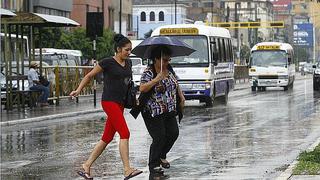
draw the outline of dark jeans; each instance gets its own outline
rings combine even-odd
[[[160,158],[162,159],[166,159],[166,155],[170,150],[178,137],[179,133],[179,131],[177,121],[175,116],[175,112],[168,113],[154,117],[152,117],[149,113],[143,112],[142,115],[146,126],[148,131],[152,138],[152,143],[150,147],[149,158],[149,168],[150,170],[154,168],[155,167],[159,167],[160,165]]]
[[[41,103],[45,103],[49,100],[48,99],[50,93],[50,89],[49,91],[50,84],[47,86],[39,85],[35,85],[31,87],[30,86],[30,90],[32,90],[41,91],[42,93],[40,97],[39,98],[39,102]]]

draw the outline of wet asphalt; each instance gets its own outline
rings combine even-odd
[[[180,127],[180,136],[168,156],[171,165],[170,169],[165,171],[165,179],[273,179],[280,175],[294,159],[320,136],[320,93],[312,91],[312,79],[309,78],[295,81],[293,89],[284,92],[282,88],[269,88],[263,92],[253,92],[248,88],[231,92],[228,105],[217,104],[209,108],[195,101],[188,101],[185,110],[185,114]],[[70,118],[63,118],[54,120],[8,126],[1,126],[1,179],[11,180],[22,179],[81,179],[76,172],[89,155],[94,146],[101,136],[104,125],[104,113],[98,113]],[[141,117],[133,119],[126,110],[125,115],[131,132],[130,145],[130,161],[133,166],[141,169],[145,172],[133,179],[149,179],[147,164],[149,146],[151,141]],[[92,175],[97,179],[123,179],[123,172],[121,160],[118,150],[119,136],[116,136],[92,167]]]

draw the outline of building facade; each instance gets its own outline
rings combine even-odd
[[[143,39],[146,33],[148,33],[158,27],[163,25],[176,24],[182,24],[191,22],[187,17],[187,5],[180,3],[175,4],[170,1],[144,1],[134,0],[133,3],[133,10],[132,8],[133,14],[132,18],[133,26],[133,30],[137,39]]]
[[[308,37],[312,37],[313,41],[311,44],[309,41],[309,43],[305,45],[298,42],[296,45],[301,48],[303,48],[307,50],[309,55],[309,58],[303,61],[309,61],[315,63],[320,60],[320,9],[320,5],[319,1],[313,0],[292,0],[292,11],[294,15],[293,20],[295,27],[301,26],[306,28],[297,31],[300,32],[310,32],[304,36],[308,36],[306,37],[299,37],[299,34],[293,34],[293,36],[299,39],[304,39],[308,41]],[[307,26],[308,27],[313,29],[312,30],[308,30]]]
[[[118,34],[121,28],[121,34],[127,35],[132,29],[132,0],[73,0],[73,8],[71,18],[75,20],[80,23],[83,28],[86,28],[86,16],[87,12],[102,12],[104,19],[104,29],[108,28],[112,30]],[[119,15],[121,12],[121,17],[121,19]],[[121,7],[121,11],[120,13],[120,5]],[[120,29],[120,23],[122,25]]]
[[[56,1],[48,0],[2,0],[1,3],[1,7],[5,9],[9,9],[14,11],[17,12],[31,12],[45,14],[53,15],[62,16],[70,18],[72,7],[72,0],[54,0]]]

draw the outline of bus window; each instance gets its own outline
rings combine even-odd
[[[218,63],[221,62],[221,56],[219,44],[219,39],[217,38],[215,42],[216,42],[216,46],[215,44],[217,55],[217,61]]]
[[[211,44],[210,46],[211,50],[211,54],[212,62],[216,64],[218,63],[218,59],[217,56],[218,54],[216,48],[216,43],[215,38],[211,37],[210,38],[210,44]]]
[[[196,65],[203,66],[207,66],[209,62],[209,58],[208,43],[207,38],[204,36],[174,36],[177,38],[187,44],[191,47],[196,50],[196,51],[189,55],[190,56],[173,57],[171,61],[171,65],[174,66],[192,66]]]
[[[287,64],[287,56],[285,52],[283,51],[256,51],[252,53],[251,60],[252,61],[251,64],[253,66],[262,66],[266,67],[271,66],[286,66]]]
[[[227,46],[228,48],[228,43],[227,39],[224,39],[224,45],[225,59],[226,62],[230,62],[230,59],[228,50]]]

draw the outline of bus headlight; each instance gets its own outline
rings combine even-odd
[[[320,69],[317,69],[313,72],[316,74],[320,74]]]

